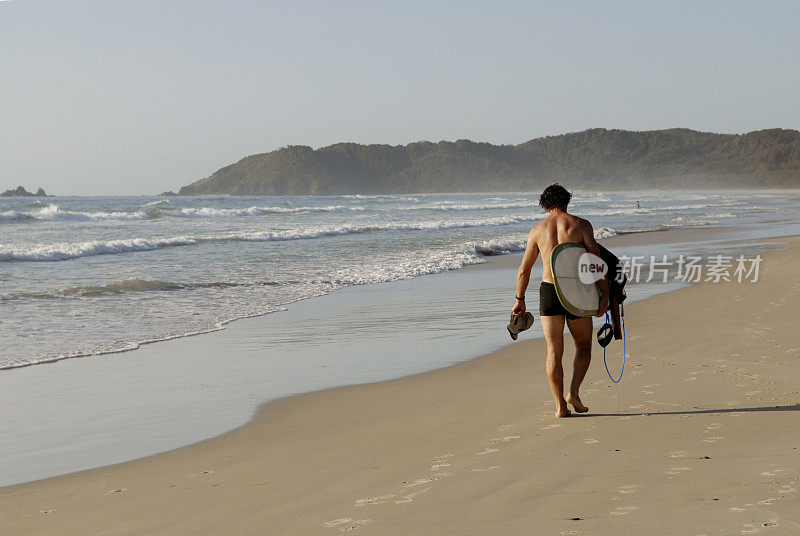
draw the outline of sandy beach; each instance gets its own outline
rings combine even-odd
[[[360,534],[800,534],[798,495],[800,485],[799,416],[800,344],[797,334],[800,286],[793,278],[800,268],[800,238],[775,239],[789,248],[764,255],[758,283],[704,283],[638,302],[626,307],[629,359],[622,383],[609,382],[597,345],[582,394],[590,414],[557,421],[544,374],[544,341],[522,340],[488,356],[441,370],[385,382],[335,389],[285,399],[263,406],[254,421],[225,435],[184,448],[132,462],[0,489],[0,533],[12,535],[72,534],[205,534],[280,535],[355,533]],[[611,345],[609,366],[619,365],[620,344]]]

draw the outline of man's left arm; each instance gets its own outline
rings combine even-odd
[[[594,236],[593,228],[590,222],[584,220],[583,229],[583,241],[587,251],[599,257],[601,257],[599,246]],[[609,290],[607,278],[603,276],[597,283],[601,296],[598,313],[594,316],[601,317],[607,311],[609,304]]]

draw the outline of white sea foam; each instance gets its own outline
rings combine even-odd
[[[89,212],[62,210],[57,204],[50,204],[40,209],[27,212],[8,211],[0,214],[0,221],[121,221],[144,220],[149,218],[148,214],[142,211],[128,212]]]
[[[167,199],[162,199],[156,201],[150,202],[143,205],[143,207],[151,207],[160,205],[169,204],[171,200]]]
[[[140,210],[129,212],[106,212],[102,211],[90,212],[63,210],[58,205],[50,204],[40,209],[26,212],[12,211],[7,211],[0,213],[0,222],[11,223],[45,221],[81,222],[100,221],[126,221],[145,220],[167,216],[195,218],[217,218],[247,216],[257,216],[273,214],[326,212],[362,212],[365,207],[340,205],[324,206],[307,206],[291,207],[269,206],[253,206],[246,208],[236,209],[205,207],[189,207],[178,210],[160,207],[169,203],[167,199],[144,204],[145,211]]]
[[[594,235],[596,239],[601,239],[613,237],[618,235],[618,233],[611,229],[603,227],[595,231]]]
[[[17,223],[34,220],[36,219],[28,213],[12,210],[8,211],[0,212],[0,222],[5,223]]]
[[[359,212],[365,209],[359,206],[353,206],[333,205],[331,206],[321,206],[317,207],[311,206],[289,207],[267,206],[263,207],[253,206],[247,208],[235,209],[221,209],[209,207],[189,208],[183,208],[176,214],[183,217],[213,218],[218,217],[245,216],[255,216],[272,214],[295,213],[322,212],[338,212],[342,211]]]
[[[306,227],[286,230],[240,232],[209,235],[166,237],[149,239],[137,238],[103,241],[93,241],[73,243],[38,244],[27,246],[12,246],[0,244],[0,261],[62,261],[82,257],[146,251],[169,247],[194,245],[199,243],[231,241],[256,242],[282,241],[312,239],[332,236],[384,231],[440,230],[488,226],[501,226],[526,221],[526,218],[512,216],[453,221],[441,220],[406,223],[399,223],[321,226],[313,228]]]
[[[420,205],[400,208],[407,210],[455,211],[473,211],[488,210],[511,209],[526,209],[538,207],[538,204],[531,201],[527,202],[506,202],[484,203],[438,203],[427,205]]]
[[[197,239],[190,237],[176,237],[160,239],[148,240],[140,238],[122,240],[96,241],[36,245],[25,247],[0,245],[0,261],[60,261],[89,256],[125,253],[130,252],[148,251],[163,247],[192,245],[197,243]]]
[[[487,256],[504,255],[524,251],[527,244],[527,240],[524,234],[521,236],[516,235],[512,236],[502,236],[492,240],[485,240],[473,245],[474,251],[480,255]]]

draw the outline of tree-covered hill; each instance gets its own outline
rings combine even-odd
[[[340,143],[315,150],[306,146],[290,146],[267,153],[249,156],[181,189],[180,195],[218,194],[253,195],[513,191],[535,190],[553,182],[562,182],[572,188],[612,189],[633,188],[730,188],[769,187],[800,188],[800,134],[797,130],[769,129],[740,135],[705,133],[686,129],[643,131],[592,129],[582,132],[539,138],[517,145],[495,145],[464,140],[434,143],[422,141],[401,146]]]

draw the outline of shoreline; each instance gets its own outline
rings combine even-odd
[[[10,528],[57,534],[83,532],[101,525],[110,533],[186,534],[214,533],[224,526],[229,534],[249,534],[259,526],[271,533],[332,533],[351,526],[369,534],[398,534],[424,530],[453,535],[479,527],[512,534],[531,523],[548,531],[576,528],[574,516],[584,521],[579,529],[618,530],[624,525],[628,534],[652,534],[654,526],[683,532],[714,527],[736,530],[755,519],[787,529],[800,523],[787,501],[796,491],[800,465],[781,416],[800,409],[796,393],[784,392],[800,375],[789,329],[800,285],[781,288],[779,282],[800,264],[800,237],[787,240],[791,248],[766,254],[761,285],[731,288],[732,283],[694,285],[629,305],[633,361],[621,387],[601,387],[603,370],[594,365],[585,383],[590,415],[555,421],[540,366],[527,356],[542,351],[542,340],[529,340],[450,367],[383,382],[336,388],[279,399],[261,406],[251,423],[201,443],[134,461],[0,489]],[[753,308],[750,318],[706,316],[707,332],[692,331],[693,315],[731,307],[746,299]],[[571,445],[570,466],[563,475],[555,471],[565,439]],[[584,493],[581,504],[559,501],[558,494]],[[547,489],[557,483],[564,489],[554,497]],[[585,471],[599,462],[609,470]],[[686,514],[677,521],[672,514],[676,508]],[[143,519],[140,512],[148,511],[155,517]],[[90,504],[97,508],[85,519]]]
[[[258,418],[258,410],[264,403],[268,404],[287,397],[302,396],[315,392],[325,391],[329,389],[383,381],[426,373],[474,359],[478,359],[501,348],[510,346],[504,330],[495,330],[496,318],[491,317],[491,330],[498,336],[488,341],[478,339],[474,340],[480,347],[475,348],[459,340],[450,340],[457,343],[460,350],[446,349],[451,353],[455,352],[462,354],[459,358],[432,365],[412,365],[406,372],[400,371],[387,374],[381,373],[363,378],[356,376],[351,376],[352,372],[347,372],[338,383],[335,379],[333,384],[323,382],[316,385],[312,382],[309,387],[290,392],[281,391],[277,396],[270,396],[265,392],[259,391],[254,393],[244,405],[240,405],[227,412],[231,417],[224,417],[225,414],[220,414],[219,421],[222,428],[215,431],[202,432],[203,427],[196,432],[190,431],[186,441],[178,439],[178,444],[167,442],[162,448],[150,449],[138,455],[133,455],[122,460],[118,458],[92,467],[76,467],[77,471],[93,470],[102,467],[111,466],[150,457],[194,445],[198,443],[218,437],[244,426]],[[430,286],[435,280],[437,286],[443,285],[445,281],[456,279],[455,283],[450,283],[451,288],[457,289],[476,284],[485,278],[485,270],[511,270],[515,271],[519,261],[519,254],[488,257],[485,263],[469,265],[462,269],[404,281],[352,287],[339,291],[343,294],[335,292],[313,300],[305,300],[299,304],[293,304],[306,313],[314,309],[313,304],[331,303],[334,311],[336,304],[341,303],[339,296],[344,297],[360,294],[377,292],[381,289],[397,289],[400,284],[407,291],[420,286]],[[165,342],[160,345],[153,344],[140,348],[138,352],[130,355],[140,360],[143,366],[151,367],[155,363],[151,359],[157,359],[163,354],[174,356],[176,351],[183,354],[200,351],[213,353],[217,351],[224,352],[227,344],[255,329],[263,329],[263,321],[275,322],[267,319],[274,315],[264,315],[247,319],[242,319],[231,323],[226,330],[221,330],[214,332],[218,336],[210,335],[203,337],[183,337]],[[606,239],[602,242],[614,248],[630,246],[638,247],[648,245],[669,243],[678,239],[688,241],[695,240],[697,243],[728,238],[738,230],[733,228],[690,229],[685,232],[679,229],[646,233],[640,233]],[[123,361],[117,361],[112,357],[97,361],[69,360],[65,361],[66,366],[74,365],[67,369],[56,369],[61,372],[78,371],[72,372],[72,376],[84,376],[80,371],[87,371],[91,377],[97,367],[108,370],[110,374],[121,374],[119,378],[124,378],[130,374],[137,374],[135,370],[126,373],[124,367],[131,369],[136,369],[135,365],[127,360],[131,357]],[[161,389],[168,389],[181,388],[186,371],[177,366],[175,370],[165,368],[167,374],[172,374],[174,385],[165,382]],[[125,445],[125,438],[118,426],[113,424],[109,419],[109,425],[103,429],[103,433],[108,434],[115,434],[123,436],[115,439],[116,445],[112,450],[131,447]],[[187,424],[186,416],[176,415],[169,417],[169,422],[163,425],[172,427],[171,422]],[[201,369],[215,366],[210,362],[202,362],[186,361],[187,366],[197,365]],[[203,420],[197,412],[202,410],[202,405],[188,415],[192,421]],[[527,333],[525,337],[542,337],[536,330],[540,328],[537,323],[532,331]],[[15,485],[39,481],[39,477],[21,482],[13,482],[9,485]],[[283,312],[283,316],[275,316],[281,319],[295,313],[293,307],[293,312]],[[200,390],[197,396],[207,397],[209,393],[205,390]],[[456,280],[461,277],[473,277],[466,283]],[[112,393],[95,393],[93,397],[101,396],[105,398]],[[207,382],[214,377],[205,379],[198,377],[194,382]],[[204,348],[210,341],[215,343],[210,351]],[[20,367],[10,372],[24,371],[32,367]],[[434,345],[423,350],[429,352],[436,352]],[[75,471],[62,472],[60,476],[75,474]],[[51,475],[43,475],[43,479],[54,478],[59,478]],[[236,423],[230,423],[229,418],[238,415],[235,419]],[[21,457],[19,463],[25,464],[25,458]],[[154,395],[158,395],[158,388],[154,388]],[[270,329],[281,329],[280,324]],[[152,374],[160,375],[157,368]],[[130,395],[138,397],[134,390]],[[55,381],[61,382],[60,375]],[[51,366],[61,366],[58,362]],[[246,376],[242,376],[239,381],[243,381]],[[136,442],[141,440],[130,437]],[[361,372],[357,368],[353,372]],[[148,404],[144,400],[140,404]],[[81,410],[75,410],[79,415]],[[356,302],[360,301],[356,295]],[[224,389],[224,385],[217,391]],[[227,329],[232,330],[226,334]],[[35,437],[30,440],[37,441]],[[391,365],[391,360],[386,363]],[[637,296],[631,296],[635,300]],[[170,410],[169,406],[164,408]],[[96,363],[96,367],[91,364]]]

